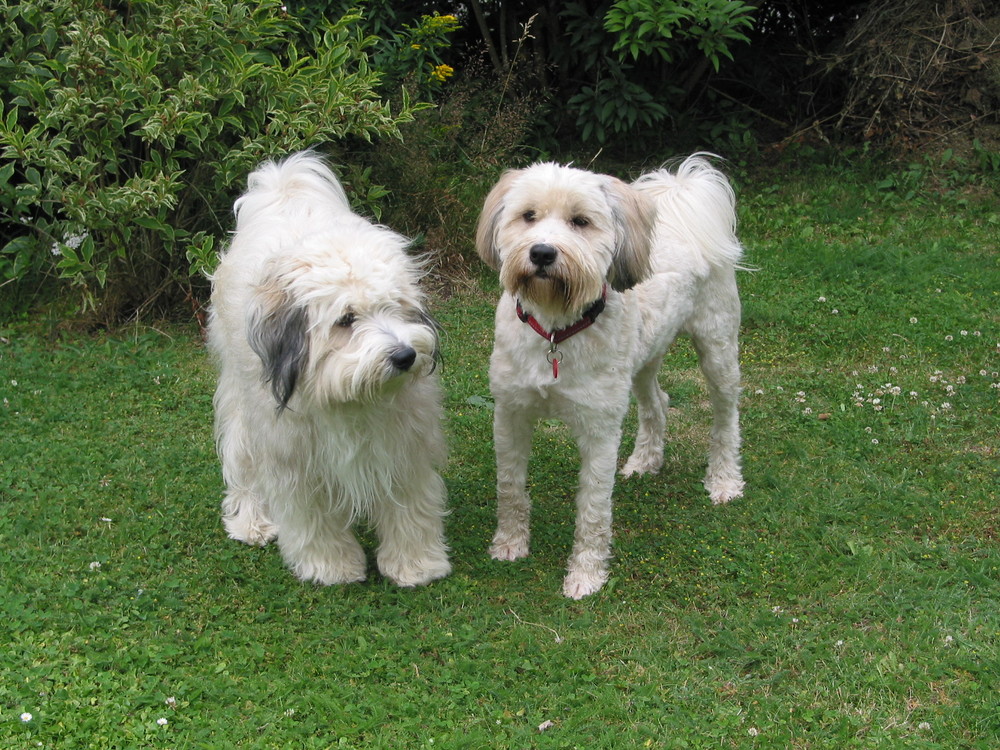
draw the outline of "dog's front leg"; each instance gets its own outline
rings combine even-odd
[[[397,488],[397,495],[378,504],[373,513],[376,528],[380,541],[377,557],[377,564],[380,572],[398,586],[409,587],[423,585],[446,576],[451,572],[447,547],[444,540],[445,486],[439,475],[429,467],[421,467],[418,473],[407,479],[405,485]]]
[[[610,428],[606,435],[585,434],[577,438],[581,459],[580,484],[576,499],[576,522],[573,548],[567,567],[568,573],[564,580],[563,593],[569,598],[580,599],[599,590],[608,579],[608,561],[611,555],[612,523],[612,497],[620,436],[620,429]]]
[[[360,582],[366,580],[366,556],[351,529],[350,515],[347,511],[324,508],[327,498],[318,499],[290,492],[280,506],[278,544],[285,562],[300,580],[326,585]]]
[[[506,405],[501,398],[497,398],[494,417],[494,440],[497,468],[497,513],[498,523],[489,552],[495,560],[515,560],[529,555],[530,521],[531,501],[526,489],[527,469],[533,424],[532,419],[522,409]]]

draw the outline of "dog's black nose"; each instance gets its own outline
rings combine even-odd
[[[401,371],[408,371],[412,366],[416,359],[417,353],[412,347],[404,346],[394,351],[389,358],[392,365],[397,369]]]
[[[540,268],[550,265],[555,262],[557,255],[557,251],[555,247],[545,244],[535,244],[530,248],[529,257],[532,263]]]

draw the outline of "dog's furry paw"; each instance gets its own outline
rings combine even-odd
[[[520,538],[502,537],[498,534],[494,539],[489,549],[490,556],[495,560],[512,561],[526,557],[529,553],[529,544],[527,538]]]
[[[628,477],[637,474],[654,474],[658,472],[662,466],[663,462],[662,454],[654,458],[643,456],[633,453],[623,466],[619,473],[623,477]]]
[[[443,551],[439,553],[432,553],[425,557],[412,560],[392,560],[378,559],[378,566],[382,575],[401,587],[412,587],[424,585],[447,576],[451,573],[451,565],[447,558],[447,553]]]
[[[251,520],[245,513],[235,517],[227,517],[223,519],[223,524],[229,538],[254,546],[265,546],[277,537],[277,527],[265,519],[259,518]]]
[[[362,582],[366,580],[366,566],[363,561],[359,564],[355,561],[304,561],[293,566],[293,571],[297,578],[305,582],[313,582],[324,586]]]
[[[738,476],[724,479],[718,478],[706,478],[705,485],[713,505],[718,505],[725,504],[732,500],[743,496],[744,486],[744,481]]]
[[[600,590],[606,581],[608,576],[607,571],[572,571],[564,578],[563,594],[567,597],[575,600],[579,600]]]

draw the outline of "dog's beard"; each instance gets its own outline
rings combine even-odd
[[[604,281],[602,275],[575,271],[561,260],[554,264],[541,270],[531,263],[518,264],[512,261],[504,264],[501,270],[501,282],[506,290],[526,304],[553,315],[563,316],[581,313],[600,296]]]
[[[549,275],[532,274],[520,277],[516,285],[515,295],[523,301],[537,305],[544,309],[552,309],[564,313],[569,312],[572,307],[571,301],[572,297],[569,285],[561,278]]]

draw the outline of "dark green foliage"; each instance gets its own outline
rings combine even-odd
[[[276,0],[254,3],[174,0],[107,5],[93,0],[36,0],[0,5],[4,25],[0,37],[0,85],[5,91],[0,133],[4,161],[0,169],[0,203],[4,243],[0,251],[0,280],[19,280],[33,273],[57,273],[81,291],[85,305],[110,320],[189,295],[200,274],[212,268],[219,243],[231,226],[231,205],[247,174],[261,159],[312,146],[337,154],[344,140],[397,136],[399,124],[411,118],[415,108],[404,95],[395,114],[375,91],[380,76],[369,66],[367,53],[376,40],[363,34],[353,13],[306,33]],[[364,202],[366,184],[353,186]]]

